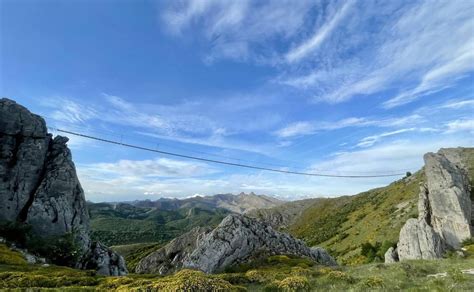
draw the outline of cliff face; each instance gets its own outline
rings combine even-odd
[[[212,231],[196,229],[186,234],[159,250],[142,259],[137,268],[138,273],[150,273],[157,272],[163,274],[173,271],[167,267],[181,268],[181,267],[198,269],[208,273],[213,273],[235,264],[246,262],[259,255],[264,254],[268,255],[283,254],[294,255],[309,258],[321,264],[328,265],[336,265],[334,259],[324,250],[320,248],[310,248],[301,241],[287,234],[276,231],[271,227],[256,219],[250,218],[243,215],[233,214],[228,216]]]
[[[468,176],[468,168],[462,155],[464,149],[459,148],[455,149],[442,149],[437,153],[428,153],[424,155],[425,164],[426,184],[420,187],[418,207],[419,214],[418,219],[409,219],[401,230],[398,245],[395,251],[389,250],[386,255],[386,262],[392,262],[396,257],[400,260],[415,259],[430,259],[441,258],[444,252],[449,249],[459,249],[462,241],[472,237],[473,231],[471,213],[472,204],[470,196],[470,186]]]
[[[101,261],[95,261],[95,266],[89,263],[90,267],[94,266],[100,272],[107,270],[118,270],[117,275],[127,273],[124,265],[115,269],[103,269],[104,266],[114,264],[97,255],[97,248],[91,249],[92,244],[90,237],[89,219],[83,190],[78,179],[70,151],[66,144],[69,138],[57,136],[53,139],[51,134],[48,134],[45,122],[40,116],[33,114],[23,107],[8,99],[4,98],[0,100],[0,221],[18,222],[30,225],[35,235],[41,237],[55,236],[73,232],[75,236],[75,241],[84,255],[83,259],[91,263],[91,258],[101,258]],[[76,265],[81,266],[81,262]]]

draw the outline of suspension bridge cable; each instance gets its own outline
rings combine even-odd
[[[116,141],[93,136],[83,134],[66,130],[55,128],[51,128],[56,131],[76,136],[98,141],[122,146],[140,150],[152,152],[161,154],[171,156],[189,159],[206,162],[239,167],[266,171],[279,173],[299,175],[321,177],[346,178],[368,178],[389,177],[400,176],[405,174],[403,173],[389,174],[369,175],[341,175],[333,174],[313,173],[278,169],[263,167],[252,165],[237,163],[228,162],[217,160],[204,158],[188,155],[154,149],[136,145],[125,143],[121,141]]]

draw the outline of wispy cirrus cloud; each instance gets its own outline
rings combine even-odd
[[[441,108],[454,109],[458,109],[466,107],[469,107],[474,108],[474,99],[469,99],[467,100],[454,100],[447,102],[441,106]]]
[[[160,16],[166,27],[173,35],[184,36],[193,29],[211,43],[204,59],[207,63],[220,59],[249,60],[266,63],[274,63],[279,54],[278,49],[262,45],[267,42],[273,42],[277,39],[289,40],[298,33],[306,22],[306,18],[317,3],[308,0],[296,1],[283,0],[279,1],[261,1],[257,2],[245,0],[241,1],[225,1],[202,0],[198,1],[171,1],[163,10]],[[193,32],[187,36],[195,34]]]
[[[275,135],[281,138],[288,138],[309,135],[311,135],[319,131],[324,131],[335,130],[350,127],[364,127],[368,126],[385,127],[397,127],[421,122],[425,119],[417,114],[413,114],[407,116],[379,119],[359,117],[352,117],[330,122],[328,121],[320,122],[322,121],[302,121],[293,123],[282,128],[274,132]]]
[[[248,112],[266,104],[261,101],[246,97],[239,98],[235,97],[224,98],[216,102],[211,100],[187,101],[181,101],[176,104],[168,105],[160,104],[132,103],[121,97],[111,95],[103,93],[95,104],[84,103],[79,100],[70,98],[49,98],[51,102],[43,104],[48,110],[47,118],[51,120],[50,125],[54,127],[72,130],[89,131],[104,130],[116,139],[126,137],[134,137],[134,133],[142,138],[151,137],[176,142],[249,152],[262,153],[268,153],[269,146],[264,143],[256,143],[240,138],[238,134],[248,134],[262,132],[271,128],[280,121],[279,115],[271,112],[261,113],[258,122],[248,117]],[[127,127],[129,132],[121,133],[112,131],[116,127]],[[73,143],[78,145],[86,140],[72,137]],[[241,120],[238,124],[228,118],[233,117]],[[246,99],[250,102],[242,104]]]
[[[368,95],[394,88],[399,88],[399,93],[383,103],[383,108],[391,108],[412,102],[422,96],[429,95],[449,87],[474,70],[474,36],[472,32],[474,25],[471,15],[474,11],[474,4],[468,1],[442,1],[416,2],[411,5],[399,7],[393,2],[374,6],[371,1],[360,2],[351,20],[347,19],[344,24],[340,24],[340,29],[334,31],[318,57],[302,70],[290,70],[278,77],[279,82],[306,91],[314,100],[332,103],[341,103],[359,95]],[[369,33],[366,28],[373,25],[374,20],[383,24]],[[362,50],[361,41],[372,44]],[[360,31],[356,39],[353,34],[356,30]],[[343,53],[352,50],[349,54]]]
[[[334,14],[330,16],[330,19],[321,26],[317,30],[310,38],[305,40],[300,44],[290,50],[285,56],[287,61],[291,63],[296,62],[306,57],[319,47],[337,26],[346,15],[355,1],[346,1]]]
[[[143,179],[154,177],[191,177],[207,175],[217,172],[214,168],[204,163],[192,161],[187,161],[164,158],[154,158],[156,159],[136,160],[121,160],[109,163],[95,163],[80,165],[81,169],[88,172],[90,174],[96,174],[100,177],[113,177],[134,176],[143,177]]]

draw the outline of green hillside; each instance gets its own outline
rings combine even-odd
[[[420,184],[425,181],[423,169],[413,175],[397,181],[385,187],[375,189],[352,196],[325,199],[313,202],[311,206],[304,209],[292,222],[287,231],[293,235],[305,241],[308,245],[324,247],[343,264],[359,264],[374,261],[382,261],[384,253],[389,247],[397,242],[400,230],[408,218],[417,216],[417,204]],[[463,148],[461,152],[462,161],[467,166],[471,184],[474,182],[474,148]],[[474,186],[471,186],[471,197],[474,198]]]
[[[124,203],[115,204],[103,203],[94,204],[89,202],[88,207],[91,218],[92,236],[94,240],[98,240],[107,245],[122,245],[138,243],[161,243],[166,242],[184,233],[197,226],[216,226],[230,212],[223,209],[213,209],[215,210],[196,208],[183,208],[176,210],[160,210],[155,208],[139,207]]]
[[[302,213],[287,230],[295,236],[302,239],[308,244],[312,246],[316,245],[324,247],[343,264],[359,264],[367,261],[367,255],[361,255],[361,249],[363,245],[369,243],[376,248],[380,259],[387,248],[398,240],[399,231],[408,218],[417,216],[417,202],[419,190],[419,185],[423,180],[423,171],[420,171],[411,176],[393,183],[386,187],[376,189],[353,196],[326,199],[318,202],[306,209]],[[384,245],[384,250],[378,250],[377,244]]]

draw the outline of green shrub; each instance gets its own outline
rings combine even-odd
[[[4,238],[8,241],[14,242],[20,246],[25,246],[30,236],[31,232],[31,227],[30,225],[17,222],[3,221],[0,224],[0,237]]]
[[[394,247],[395,243],[386,240],[383,243],[377,242],[373,245],[369,242],[362,244],[360,254],[365,257],[366,257],[366,263],[383,261],[385,253],[390,247]]]
[[[292,276],[284,279],[278,283],[278,288],[283,291],[309,291],[310,286],[307,278],[302,276]]]
[[[40,255],[48,259],[53,263],[58,265],[69,266],[74,266],[77,261],[82,254],[81,250],[76,242],[76,237],[74,233],[68,233],[58,236],[50,236],[45,238],[41,238],[37,237],[28,241],[28,249],[32,252]]]
[[[456,283],[462,282],[466,280],[466,278],[465,276],[460,269],[456,268],[453,268],[448,271],[448,274],[452,280]]]
[[[32,287],[40,288],[55,288],[73,286],[95,286],[99,283],[98,279],[94,277],[82,276],[52,275],[44,274],[39,274],[24,272],[4,272],[0,274],[0,279],[2,288],[34,288]]]
[[[383,279],[377,276],[372,276],[363,280],[362,285],[366,287],[373,288],[380,288],[384,287],[384,283]]]
[[[22,265],[27,264],[27,263],[24,257],[18,252],[10,250],[5,244],[0,244],[0,264],[17,265]]]
[[[356,279],[349,275],[341,271],[332,271],[327,274],[328,279],[335,282],[340,282],[340,281],[348,283],[355,283],[356,281]]]
[[[106,283],[101,286],[101,289],[107,289],[119,291],[129,291],[133,290],[138,291],[214,291],[241,291],[246,289],[233,285],[226,281],[215,276],[210,276],[198,271],[185,269],[180,271],[173,275],[161,278],[147,279],[134,279],[133,281],[129,281],[127,277],[116,279],[106,280]]]

